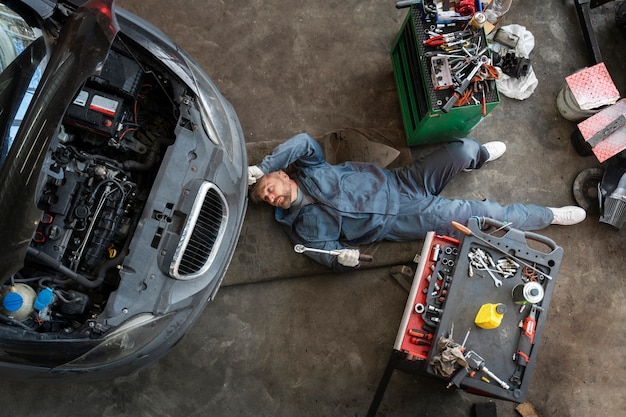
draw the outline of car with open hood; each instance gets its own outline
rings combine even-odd
[[[178,342],[215,296],[234,253],[247,206],[247,161],[243,134],[235,111],[200,67],[184,51],[158,29],[130,13],[114,6],[114,0],[0,0],[0,231],[0,376],[21,379],[76,377],[103,379],[130,374],[156,361]]]

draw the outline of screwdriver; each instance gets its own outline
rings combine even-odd
[[[482,92],[481,106],[482,114],[483,117],[487,115],[486,110],[486,100],[485,89],[483,84],[481,84],[481,88],[480,89]]]
[[[408,332],[409,335],[414,337],[416,338],[420,338],[428,340],[432,340],[433,335],[431,334],[433,333],[429,333],[416,329],[409,329]]]

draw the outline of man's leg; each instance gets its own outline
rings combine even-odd
[[[401,184],[402,191],[412,194],[423,195],[438,195],[453,177],[465,169],[479,169],[489,157],[487,150],[476,141],[468,138],[461,138],[451,142],[405,167],[395,170],[396,176]]]
[[[531,204],[519,204],[503,205],[490,200],[476,200],[446,199],[442,197],[429,196],[418,202],[407,201],[401,205],[401,210],[386,238],[390,240],[405,241],[423,238],[428,231],[434,231],[438,234],[459,237],[459,232],[450,225],[453,220],[465,225],[471,216],[492,218],[499,221],[511,223],[511,227],[529,231],[542,229],[550,225],[554,218],[553,212],[549,208]]]

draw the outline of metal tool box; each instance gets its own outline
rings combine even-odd
[[[563,254],[563,249],[550,239],[535,233],[521,231],[494,220],[483,218],[471,218],[467,225],[471,233],[460,241],[447,236],[440,236],[431,231],[426,236],[416,271],[400,324],[390,359],[367,416],[374,416],[394,369],[427,375],[439,379],[445,385],[450,385],[456,372],[447,378],[437,374],[430,363],[438,353],[437,343],[441,337],[449,338],[453,328],[452,338],[460,345],[464,343],[464,355],[472,351],[484,359],[487,369],[510,386],[507,390],[482,372],[466,375],[459,383],[460,388],[473,394],[521,403],[525,401],[531,378],[537,359],[541,337],[547,319],[549,307]],[[514,359],[521,334],[520,324],[528,315],[532,306],[516,304],[512,296],[513,287],[532,280],[539,282],[543,287],[544,295],[538,306],[534,336],[526,365],[520,369]],[[498,287],[486,271],[475,268],[470,271],[468,254],[477,248],[489,254],[495,262],[506,257],[516,260],[519,266],[508,278],[498,275],[503,284]],[[473,322],[482,305],[487,303],[503,303],[507,308],[498,327],[491,329],[480,328]],[[415,338],[410,334],[416,330],[424,330],[431,335],[427,338]],[[518,370],[520,378],[517,384],[509,380]],[[420,339],[429,342],[416,344]]]
[[[445,141],[455,137],[465,137],[483,118],[481,104],[470,104],[452,108],[447,114],[440,109],[452,95],[453,89],[441,89],[433,83],[432,71],[430,59],[424,55],[431,49],[423,44],[429,37],[427,31],[434,23],[425,23],[421,4],[417,3],[410,7],[403,24],[392,46],[391,57],[395,80],[399,98],[403,122],[408,144],[410,146]],[[486,95],[486,115],[499,104],[499,94],[494,81],[490,90]],[[444,34],[462,29],[461,23],[443,25]],[[481,29],[482,45],[487,46],[486,36]]]

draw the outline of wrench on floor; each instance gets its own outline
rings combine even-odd
[[[312,252],[332,255],[336,256],[340,254],[340,250],[325,250],[307,247],[301,244],[296,244],[294,247],[294,251],[297,253]],[[373,260],[372,255],[359,253],[359,261],[372,262]]]

